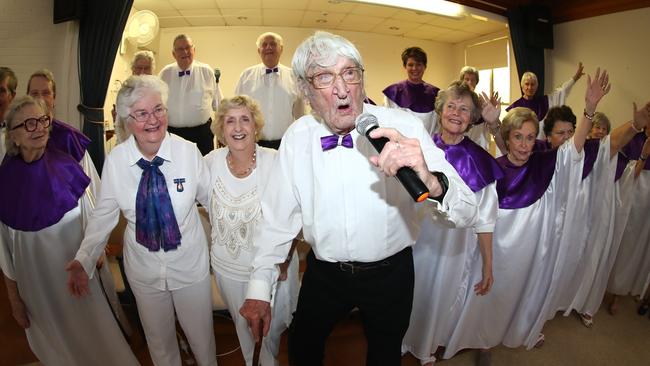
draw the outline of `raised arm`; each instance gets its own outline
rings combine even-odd
[[[587,137],[592,126],[592,120],[598,104],[604,95],[605,95],[611,90],[611,85],[609,82],[609,76],[606,70],[601,71],[598,67],[593,79],[588,75],[585,99],[585,109],[583,115],[578,124],[574,136],[574,143],[577,151],[581,152],[584,146]]]
[[[650,154],[650,136],[647,136],[647,131],[646,133],[646,139],[642,148],[642,150],[638,160],[637,161],[635,167],[634,175],[635,179],[638,178],[641,172],[644,168],[647,162],[648,157]]]
[[[565,104],[566,98],[574,84],[584,75],[583,69],[584,71],[583,63],[579,62],[576,72],[573,76],[552,92],[548,96],[549,103],[549,107],[559,106]]]
[[[503,155],[507,153],[505,144],[500,133],[500,126],[501,122],[499,118],[501,111],[499,107],[502,99],[498,95],[498,93],[494,93],[492,97],[488,97],[488,95],[483,91],[479,97],[482,104],[481,116],[485,121],[491,134],[494,138],[496,145]]]
[[[636,103],[633,103],[633,121],[627,122],[613,130],[612,130],[610,138],[610,157],[615,156],[621,148],[622,148],[634,138],[634,136],[640,132],[650,124],[650,100],[645,106],[640,109],[637,109]]]

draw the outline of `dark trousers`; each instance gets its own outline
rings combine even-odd
[[[256,143],[260,146],[269,148],[273,149],[278,150],[281,142],[281,139],[277,140],[260,140]]]
[[[414,276],[412,249],[409,247],[383,261],[371,263],[370,268],[362,268],[339,263],[332,263],[317,260],[311,251],[307,258],[307,268],[302,281],[297,308],[289,332],[289,361],[292,366],[310,366],[323,365],[325,343],[336,322],[346,317],[354,307],[359,309],[368,345],[366,365],[401,365],[401,344],[409,324],[413,298]]]
[[[180,128],[168,126],[168,131],[189,141],[196,143],[198,148],[203,156],[206,155],[214,149],[214,136],[210,128],[212,120],[210,117],[207,122],[201,125],[192,127],[182,127]]]

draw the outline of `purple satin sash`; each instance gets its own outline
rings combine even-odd
[[[547,189],[552,179],[554,174],[557,155],[557,148],[540,152],[533,152],[528,161],[522,166],[513,165],[508,159],[506,154],[496,159],[506,175],[497,181],[497,192],[499,199],[499,208],[504,209],[515,209],[528,207],[540,199]]]
[[[52,122],[52,127],[48,144],[53,146],[60,150],[69,154],[79,162],[83,157],[91,140],[78,130],[65,123],[55,119]]]
[[[468,138],[464,138],[461,142],[455,145],[448,145],[443,142],[439,134],[435,134],[432,139],[438,147],[445,152],[445,158],[455,169],[466,184],[473,192],[477,192],[493,182],[504,177],[504,172],[494,158],[485,150]]]
[[[90,182],[90,178],[85,174],[78,161],[70,155],[63,152],[48,143],[45,153],[39,160],[29,163],[24,162],[20,155],[6,157],[0,167],[0,200],[0,221],[15,230],[28,231],[37,231],[55,224],[69,211],[78,205],[78,201]]]
[[[641,154],[643,146],[645,142],[646,138],[645,132],[639,132],[633,137],[631,141],[622,148],[618,155],[617,167],[616,170],[615,181],[618,181],[622,175],[624,171],[630,160],[638,160]],[[644,170],[650,170],[650,159],[648,159],[644,166]]]
[[[532,152],[540,152],[550,150],[552,149],[551,143],[546,140],[544,140],[536,139],[533,148]]]
[[[630,160],[623,153],[619,152],[617,155],[617,164],[615,176],[615,180],[613,181],[617,182],[622,176],[624,172],[626,167]]]
[[[529,100],[522,97],[517,100],[507,107],[506,111],[516,107],[525,107],[530,109],[534,111],[540,121],[545,118],[549,108],[549,103],[548,96],[545,95],[540,97],[536,95],[533,99]]]
[[[589,139],[585,141],[584,150],[584,159],[582,177],[583,180],[590,174],[593,169],[596,160],[598,156],[600,145],[600,139]]]
[[[414,84],[406,80],[386,87],[383,91],[384,95],[399,106],[403,108],[407,108],[413,112],[424,113],[432,112],[434,109],[435,100],[440,89],[432,85],[425,82],[418,84]]]

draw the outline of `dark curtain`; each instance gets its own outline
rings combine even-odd
[[[104,116],[103,109],[115,56],[134,0],[121,0],[99,1],[85,1],[84,13],[80,20],[79,41],[79,71],[81,95],[81,103],[77,108],[83,115],[83,133],[92,140],[88,150],[99,173],[101,174],[104,160]]]
[[[530,45],[528,33],[530,31],[527,23],[526,8],[521,6],[509,10],[507,14],[512,43],[516,62],[518,75],[520,80],[525,71],[533,71],[537,76],[539,85],[537,91],[538,96],[544,95],[544,82],[545,78],[544,67],[544,48]]]

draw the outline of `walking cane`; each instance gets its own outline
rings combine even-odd
[[[259,340],[256,340],[255,346],[254,349],[252,365],[255,366],[259,366],[259,361],[261,349],[263,338],[263,322],[260,322],[259,327]]]

